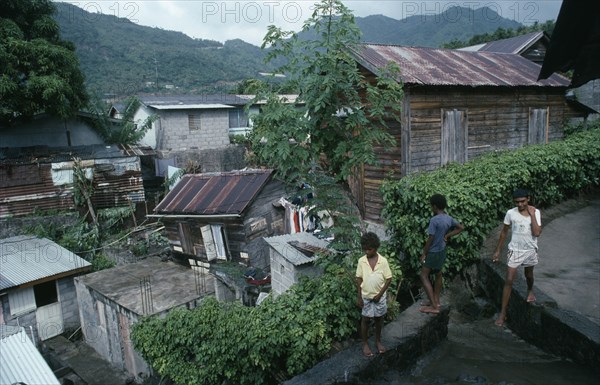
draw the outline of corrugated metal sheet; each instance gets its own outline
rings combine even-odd
[[[55,243],[45,238],[39,238],[32,236],[17,236],[0,240],[0,290],[3,290],[47,278],[71,272],[75,274],[82,271],[87,271],[91,269],[91,263],[81,258],[75,254]]]
[[[22,383],[30,385],[60,385],[60,382],[28,336],[24,328],[16,326],[0,325],[1,341],[0,368],[0,384],[11,384]]]
[[[538,31],[540,32],[535,32],[510,38],[493,41],[485,44],[477,51],[484,52],[511,53],[520,54],[538,40],[544,36],[544,32]]]
[[[184,175],[177,184],[157,206],[154,211],[158,214],[179,214],[208,215],[241,214],[269,180],[272,174],[273,170],[249,170],[218,173],[212,173],[188,175]]]
[[[247,102],[253,98],[253,95],[216,94],[204,94],[202,95],[156,96],[144,96],[140,97],[141,102],[146,105],[159,109],[172,108],[204,108],[200,106],[213,105],[223,105],[244,106]]]
[[[475,52],[446,49],[424,48],[389,45],[361,44],[355,53],[356,60],[371,72],[376,73],[390,61],[397,63],[401,72],[401,79],[405,84],[416,85],[459,86],[501,86],[550,87],[565,87],[569,86],[569,80],[562,76],[554,74],[546,80],[536,81],[540,70],[540,66],[516,54],[484,52]]]
[[[294,265],[299,266],[304,264],[313,262],[316,257],[309,257],[292,245],[296,242],[307,244],[317,248],[326,249],[328,246],[328,242],[316,237],[311,233],[302,232],[300,233],[288,234],[266,238],[263,239],[278,253],[284,258]]]
[[[53,157],[43,158],[43,152],[35,163],[33,159],[21,158],[11,163],[7,160],[0,164],[0,218],[32,214],[36,210],[41,211],[53,209],[67,210],[74,209],[72,177],[72,158],[52,163],[43,163],[51,161]],[[115,147],[104,148],[96,156],[107,156],[103,158],[89,159],[82,163],[93,177],[94,191],[92,201],[96,208],[108,208],[128,205],[132,203],[141,202],[145,200],[140,159],[136,156],[126,157],[120,149]],[[89,157],[95,154],[84,152]]]

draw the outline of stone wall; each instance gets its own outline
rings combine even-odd
[[[420,304],[416,303],[399,314],[397,319],[384,326],[382,333],[382,342],[388,350],[383,354],[377,354],[372,357],[364,357],[362,353],[362,343],[358,342],[349,348],[338,352],[330,358],[321,362],[309,370],[283,383],[283,385],[330,385],[342,383],[353,384],[363,384],[370,378],[377,376],[388,369],[403,370],[414,364],[421,356],[435,347],[447,336],[450,307],[444,307],[438,315],[434,317],[419,312]],[[375,346],[371,337],[371,346]]]

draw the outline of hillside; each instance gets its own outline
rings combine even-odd
[[[363,34],[362,40],[366,42],[429,47],[438,47],[454,39],[461,40],[467,40],[475,35],[492,32],[499,28],[510,29],[516,29],[523,25],[515,21],[503,18],[490,8],[485,7],[474,10],[462,7],[451,7],[441,14],[433,15],[419,15],[411,16],[401,20],[397,20],[381,15],[375,15],[362,18],[356,18],[356,22]]]
[[[270,72],[271,68],[263,63],[265,52],[258,47],[238,39],[222,43],[212,40],[194,39],[182,33],[138,25],[125,18],[88,12],[71,4],[55,3],[57,7],[56,19],[59,24],[62,38],[74,43],[86,81],[86,86],[91,94],[102,98],[114,96],[119,97],[144,92],[177,93],[204,92],[221,92],[229,89],[240,80],[257,77],[259,72]],[[499,28],[518,28],[521,24],[501,17],[489,8],[481,8],[474,11],[468,8],[452,7],[440,15],[412,16],[401,20],[397,20],[381,15],[356,18],[356,23],[363,33],[362,41],[390,44],[437,47],[454,39],[465,40],[475,35],[492,32]],[[300,38],[310,38],[310,34],[302,34]]]
[[[56,19],[59,24],[62,38],[75,44],[83,73],[86,77],[86,84],[90,93],[102,97],[110,95],[128,95],[140,92],[154,92],[159,89],[163,92],[209,92],[226,88],[243,79],[256,77],[259,72],[268,70],[262,59],[264,55],[260,48],[239,40],[231,40],[223,44],[212,40],[194,39],[182,33],[137,25],[125,18],[120,18],[110,15],[88,13],[82,9],[66,3],[56,3],[57,9]],[[171,85],[176,88],[166,89]]]

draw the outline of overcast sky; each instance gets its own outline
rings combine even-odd
[[[83,1],[66,1],[93,13],[101,13],[126,18],[137,24],[182,32],[194,38],[210,39],[222,42],[238,38],[255,45],[260,45],[269,25],[274,24],[286,30],[300,30],[304,21],[312,14],[312,5],[317,1],[309,0],[283,1],[271,0],[260,0],[256,1],[240,0],[233,1],[225,0],[208,1],[192,0],[131,0],[127,1],[105,0]],[[451,7],[458,6],[475,9],[486,6],[494,10],[503,17],[528,25],[536,21],[543,22],[557,17],[562,0],[527,1],[523,0],[477,1],[407,1],[385,0],[343,0],[347,7],[352,10],[355,16],[366,16],[380,14],[399,20],[410,16],[422,14],[438,14]]]

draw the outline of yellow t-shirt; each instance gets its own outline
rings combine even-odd
[[[359,258],[356,273],[356,278],[362,278],[361,291],[362,297],[370,299],[376,296],[384,285],[387,280],[392,277],[391,269],[386,258],[378,254],[378,260],[373,270],[371,268],[366,255]]]

